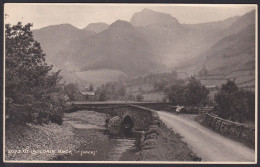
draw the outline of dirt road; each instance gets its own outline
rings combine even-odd
[[[227,138],[220,135],[216,133],[211,130],[204,127],[198,123],[194,121],[184,118],[174,114],[161,111],[157,111],[161,120],[170,128],[174,131],[178,133],[183,137],[183,141],[185,141],[191,149],[201,157],[203,161],[226,162],[226,161],[233,162],[254,162],[255,156],[255,151],[239,143]]]

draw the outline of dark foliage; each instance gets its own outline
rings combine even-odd
[[[62,96],[59,92],[62,88],[59,82],[61,78],[59,74],[61,71],[52,72],[52,66],[48,66],[45,61],[45,56],[38,42],[34,40],[33,35],[30,29],[33,24],[28,24],[23,26],[20,22],[16,25],[12,26],[8,24],[5,25],[5,55],[6,57],[5,62],[6,66],[5,71],[5,80],[6,114],[12,122],[21,123],[29,122],[40,123],[45,123],[49,122],[51,118],[55,122],[61,124],[62,122],[62,107],[63,99],[59,97]],[[58,114],[60,118],[56,119]]]
[[[99,101],[112,100],[121,100],[125,98],[126,94],[126,89],[123,83],[121,82],[110,82],[103,85],[96,90],[96,94],[98,98]]]
[[[79,91],[78,85],[73,83],[69,83],[69,84],[64,85],[63,90],[64,94],[67,96],[69,101],[74,101],[78,99],[76,99],[77,95],[77,94]]]
[[[205,86],[201,84],[199,80],[198,81],[195,77],[191,77],[189,80],[188,84],[186,85],[185,96],[185,101],[186,105],[198,106],[205,105],[207,101],[208,97],[209,91]]]
[[[139,94],[136,96],[136,100],[139,102],[143,101],[144,98],[143,95]]]
[[[244,90],[240,90],[234,81],[232,81],[228,80],[227,83],[223,84],[220,91],[215,95],[214,99],[216,103],[215,109],[216,109],[218,115],[223,118],[225,119],[229,119],[233,121],[237,121],[242,123],[246,120],[250,121],[254,121],[255,119],[255,96],[252,92]]]
[[[170,102],[174,104],[174,105],[178,105],[197,106],[201,106],[206,104],[208,100],[208,97],[209,91],[205,86],[200,83],[200,81],[193,77],[192,76],[189,80],[189,81],[185,86],[185,82],[181,80],[176,80],[176,81],[172,83],[172,85],[168,87],[165,91],[167,94]]]

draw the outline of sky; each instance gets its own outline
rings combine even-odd
[[[24,24],[29,23],[33,23],[33,29],[37,29],[51,25],[54,25],[68,23],[80,29],[86,27],[90,23],[102,22],[110,24],[119,19],[129,21],[134,13],[139,12],[143,9],[146,8],[156,11],[169,14],[178,19],[180,23],[191,24],[208,22],[215,21],[220,21],[233,16],[239,16],[256,9],[256,5],[199,5],[171,4],[173,5],[165,4],[74,4],[32,4],[6,3],[4,6],[5,19],[5,23],[16,24],[19,20]]]

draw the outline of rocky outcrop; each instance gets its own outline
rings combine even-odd
[[[121,123],[121,120],[119,116],[115,116],[111,118],[110,118],[108,122],[108,128],[113,127],[120,127]]]

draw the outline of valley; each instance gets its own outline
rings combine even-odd
[[[54,65],[56,71],[61,69],[64,81],[78,84],[83,88],[90,83],[98,87],[105,83],[123,80],[126,84],[134,78],[140,77],[140,78],[154,74],[167,73],[174,71],[178,72],[178,78],[185,80],[192,75],[197,77],[205,86],[221,86],[227,79],[234,80],[241,87],[250,89],[254,89],[255,75],[255,10],[244,15],[228,18],[222,21],[196,24],[181,24],[175,17],[165,13],[157,12],[146,8],[141,11],[134,14],[129,22],[121,20],[116,21],[110,25],[100,22],[90,24],[83,29],[79,29],[68,24],[55,25],[39,29],[33,31],[34,37],[40,42],[43,49],[47,56],[47,62]],[[147,101],[159,99],[148,96]],[[206,71],[206,75],[201,74],[202,70]],[[151,82],[150,87],[154,86]],[[162,100],[160,96],[157,97]]]

